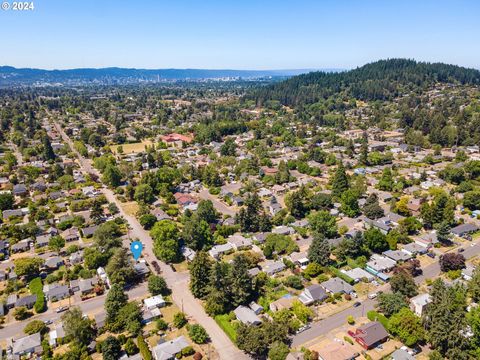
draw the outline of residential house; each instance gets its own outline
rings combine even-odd
[[[424,254],[428,252],[428,249],[424,246],[414,242],[403,245],[403,246],[402,250],[408,254],[412,256],[413,256],[417,254]]]
[[[44,265],[47,269],[53,270],[51,269],[57,269],[64,264],[64,262],[62,258],[58,256],[54,256],[52,257],[47,258]]]
[[[340,293],[345,294],[350,294],[354,292],[354,291],[353,287],[340,278],[336,277],[332,278],[330,278],[330,279],[321,283],[320,286],[322,287],[328,292],[332,294]]]
[[[85,279],[80,279],[78,283],[78,287],[81,294],[83,295],[87,295],[93,293],[96,285],[98,284],[98,279],[94,277],[95,278]]]
[[[323,287],[317,284],[313,284],[303,290],[299,297],[299,299],[304,305],[308,305],[312,304],[316,302],[321,302],[327,298],[328,298],[328,294],[326,292]]]
[[[355,269],[347,270],[341,270],[342,274],[343,273],[350,278],[354,280],[356,283],[363,280],[370,282],[374,280],[374,276],[370,273],[361,268],[353,268]]]
[[[61,233],[61,235],[65,240],[66,242],[77,241],[80,239],[80,233],[78,229],[79,228],[73,227],[68,229],[67,229]]]
[[[411,259],[412,255],[402,250],[388,250],[383,252],[383,255],[397,262],[400,261],[406,261],[410,259]]]
[[[264,271],[267,275],[272,276],[277,273],[283,271],[286,267],[282,260],[281,262],[280,260],[278,261],[272,261],[268,263],[264,266],[262,266],[262,271]]]
[[[15,302],[15,307],[25,307],[29,309],[33,308],[34,305],[37,299],[37,295],[35,294],[31,294],[33,295],[28,295],[17,299],[16,304]]]
[[[163,307],[167,304],[161,295],[157,295],[143,300],[145,308],[151,310],[157,308]]]
[[[287,294],[281,298],[271,303],[270,303],[269,307],[272,312],[276,312],[285,309],[291,309],[293,305],[293,302],[298,299],[298,298],[289,294]]]
[[[378,275],[378,273],[382,273],[387,272],[394,268],[396,265],[396,261],[386,257],[377,254],[373,254],[370,258],[370,262],[369,260],[366,265],[366,270],[370,272],[375,275]]]
[[[93,236],[95,232],[99,227],[98,225],[94,225],[92,226],[91,226],[84,228],[81,230],[83,235],[85,238],[89,238]]]
[[[11,354],[13,359],[19,359],[24,356],[27,356],[28,358],[32,358],[34,353],[39,356],[44,352],[41,344],[41,337],[40,332],[17,339],[12,339],[8,341],[7,346]]]
[[[356,331],[348,331],[348,334],[355,339],[355,341],[361,345],[364,349],[368,350],[373,348],[377,346],[387,340],[389,336],[387,332],[381,323],[374,321],[376,322],[371,322],[357,328]]]
[[[404,349],[401,348],[396,350],[391,354],[390,355],[390,359],[393,360],[415,360],[415,356],[412,355]]]
[[[229,243],[225,243],[227,244],[216,245],[212,247],[209,251],[210,256],[217,260],[223,255],[231,252],[234,251],[234,247]]]
[[[415,312],[416,315],[421,317],[426,307],[431,301],[431,296],[427,293],[423,293],[425,294],[420,294],[410,299],[410,307],[413,312]]]
[[[234,311],[236,318],[241,322],[247,325],[257,325],[261,324],[261,320],[257,315],[251,308],[240,305]]]
[[[252,244],[252,243],[251,239],[248,239],[239,234],[235,234],[230,236],[227,238],[227,243],[228,243],[236,250],[243,250],[251,248]]]
[[[70,295],[70,290],[69,286],[65,285],[54,284],[54,286],[49,286],[47,291],[44,290],[46,297],[49,301],[58,301],[69,297]]]
[[[53,330],[49,332],[49,345],[53,347],[56,347],[59,340],[62,340],[65,336],[65,331],[63,327],[63,323],[58,323],[60,324],[56,324],[54,329]]]
[[[294,252],[292,253],[291,253],[289,257],[288,257],[290,261],[292,261],[295,265],[299,266],[303,269],[305,269],[309,262],[309,260],[306,252]]]
[[[17,184],[13,186],[13,191],[12,189],[13,195],[18,196],[24,196],[28,194],[28,191],[25,185],[26,184]]]
[[[462,224],[455,227],[450,230],[453,235],[460,237],[466,237],[471,234],[480,230],[480,227],[475,224],[471,223],[464,223],[466,224]]]
[[[352,360],[356,359],[359,355],[351,344],[344,342],[334,341],[330,341],[326,344],[322,344],[321,346],[312,345],[311,349],[317,352],[319,356],[319,360]]]
[[[164,342],[160,343],[152,349],[153,356],[155,360],[171,360],[175,359],[177,354],[181,354],[182,350],[188,347],[189,344],[184,336],[180,336],[172,340],[168,340]]]

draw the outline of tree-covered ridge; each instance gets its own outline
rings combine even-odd
[[[350,71],[334,73],[320,72],[314,72],[293,77],[285,81],[268,86],[258,90],[252,94],[258,105],[262,106],[266,101],[275,100],[289,106],[294,106],[315,103],[322,99],[326,99],[335,94],[341,94],[361,100],[388,100],[408,92],[423,88],[427,88],[437,83],[465,84],[476,85],[480,84],[480,71],[449,64],[420,62],[406,59],[387,59],[367,64],[363,66]]]

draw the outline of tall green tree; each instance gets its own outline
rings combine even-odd
[[[212,261],[209,255],[206,252],[198,251],[190,265],[190,289],[192,293],[195,297],[203,299],[209,294],[210,290],[210,274],[212,270]]]
[[[391,168],[389,167],[385,167],[383,171],[382,175],[378,183],[378,187],[380,190],[387,191],[392,191],[394,184],[394,182]]]
[[[49,138],[47,134],[46,133],[43,137],[43,155],[45,160],[54,160],[56,156],[53,149]]]
[[[340,198],[343,193],[349,188],[349,179],[346,173],[344,166],[342,162],[341,161],[335,172],[333,177],[331,178],[330,183],[332,190],[332,195],[338,198]]]
[[[107,317],[106,318],[107,323],[116,323],[120,310],[126,305],[128,301],[128,297],[125,293],[122,286],[118,284],[113,284],[107,295],[105,302],[105,309]]]
[[[380,207],[377,194],[376,193],[372,193],[366,200],[366,201],[363,207],[363,211],[364,215],[370,219],[376,219],[380,218],[384,216],[384,210]]]
[[[470,340],[464,335],[467,328],[467,310],[466,291],[464,287],[460,285],[447,286],[440,278],[433,282],[431,292],[430,290],[431,301],[427,306],[422,316],[424,326],[426,330],[427,334],[426,338],[433,348],[437,350],[444,356],[451,359],[469,359],[463,356],[458,358],[459,353],[467,354],[470,347]]]
[[[71,337],[74,341],[86,346],[90,343],[94,335],[94,331],[92,327],[92,321],[88,317],[84,317],[83,313],[79,307],[72,307],[66,312],[62,316],[62,321],[65,335]]]
[[[310,262],[313,262],[323,266],[329,265],[330,261],[330,245],[322,234],[315,232],[313,236],[313,239],[308,250],[308,258]]]
[[[156,223],[153,227],[150,233],[154,242],[154,252],[157,257],[161,260],[167,262],[175,262],[181,260],[180,245],[179,241],[180,235],[177,225],[173,221],[169,220],[163,220]]]

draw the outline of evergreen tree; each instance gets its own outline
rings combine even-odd
[[[50,140],[47,134],[45,134],[43,138],[43,151],[44,159],[47,160],[54,160],[56,156],[55,155],[53,148],[52,148]]]
[[[349,187],[349,180],[342,162],[341,161],[335,172],[333,177],[330,182],[332,189],[332,195],[338,198],[340,198],[344,191],[345,192]]]
[[[238,255],[233,258],[232,268],[229,275],[230,290],[232,295],[232,306],[237,307],[238,305],[245,304],[252,295],[253,287],[252,281],[251,277],[248,272],[249,268],[249,264],[248,263],[243,255]]]
[[[210,290],[209,286],[210,284],[210,275],[212,268],[212,261],[207,253],[200,250],[195,256],[193,260],[190,265],[190,289],[193,295],[197,298],[204,299],[208,294]]]
[[[323,235],[319,233],[315,232],[313,236],[312,242],[308,250],[308,258],[310,261],[318,264],[324,266],[328,265],[330,261],[330,246]]]
[[[376,193],[372,193],[366,200],[366,201],[363,207],[363,211],[364,215],[370,219],[376,219],[384,216],[384,210],[380,207],[377,194]]]
[[[368,136],[366,132],[364,132],[362,138],[361,147],[360,149],[359,164],[363,166],[367,166],[368,164]]]
[[[437,238],[440,243],[445,244],[449,244],[451,241],[450,227],[448,223],[444,221],[439,224],[439,225],[437,229]]]
[[[122,307],[126,305],[128,301],[128,297],[125,293],[121,285],[117,284],[113,284],[107,295],[105,302],[106,320],[107,324],[116,322],[120,311]]]
[[[440,278],[434,281],[430,293],[431,301],[427,306],[423,314],[423,323],[427,333],[427,339],[433,348],[437,350],[444,356],[451,359],[461,359],[455,354],[462,353],[466,354],[469,349],[469,339],[464,334],[467,327],[467,311],[466,292],[464,287],[460,285],[447,286]]]

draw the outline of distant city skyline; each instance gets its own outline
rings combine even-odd
[[[480,48],[476,45],[480,36],[480,25],[478,18],[480,2],[473,0],[406,0],[397,2],[380,0],[301,0],[294,2],[283,0],[246,1],[237,2],[214,0],[197,1],[191,0],[161,1],[148,0],[131,2],[108,0],[67,1],[63,0],[33,0],[35,7],[33,11],[0,10],[0,28],[2,36],[0,51],[0,65],[46,69],[61,69],[117,67],[152,69],[171,68],[257,70],[295,69],[354,68],[376,60],[390,58],[411,58],[419,61],[442,62],[480,69]]]

